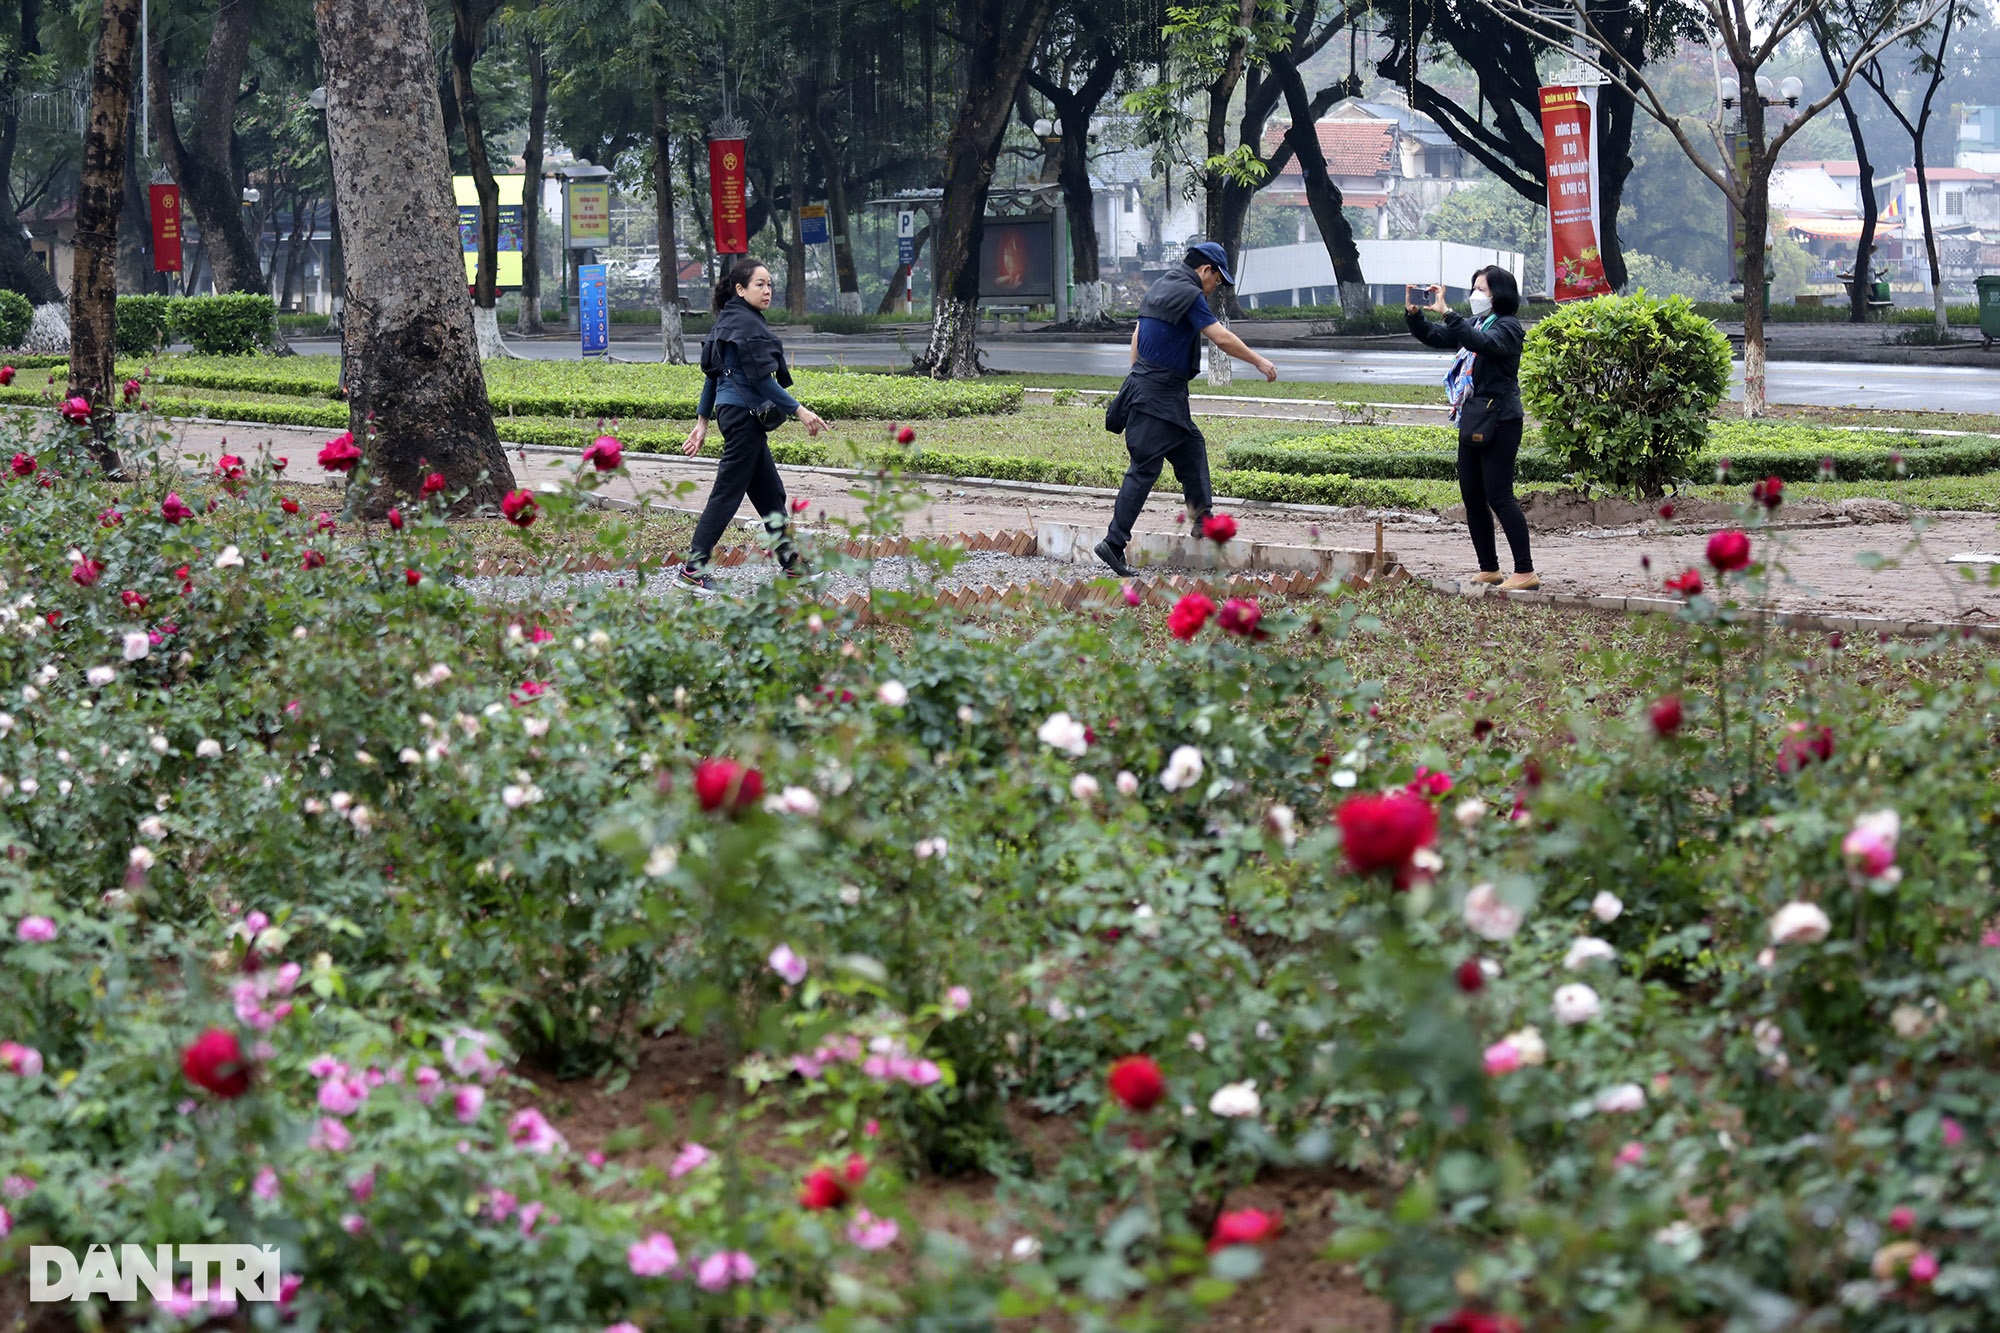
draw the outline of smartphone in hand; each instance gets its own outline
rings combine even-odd
[[[1410,306],[1423,307],[1428,307],[1432,303],[1434,287],[1428,285],[1406,285],[1406,304]]]

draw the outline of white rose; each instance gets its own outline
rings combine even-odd
[[[344,815],[354,802],[351,795],[345,791],[336,791],[329,797],[329,804],[335,812]]]
[[[1547,1054],[1546,1043],[1535,1026],[1528,1026],[1502,1039],[1518,1053],[1522,1065],[1539,1066],[1545,1063]]]
[[[523,730],[529,738],[540,738],[546,735],[550,727],[550,722],[547,718],[532,716],[524,716],[522,720]]]
[[[15,727],[15,720],[12,715],[0,711],[0,738],[4,738]]]
[[[1097,779],[1088,774],[1078,774],[1073,777],[1069,788],[1074,799],[1086,802],[1094,800],[1100,793],[1100,785]]]
[[[1137,776],[1128,771],[1120,771],[1115,780],[1115,785],[1119,793],[1128,797],[1137,793],[1140,784]]]
[[[1816,904],[1804,902],[1793,902],[1785,905],[1772,917],[1769,926],[1770,936],[1774,944],[1816,943],[1825,939],[1830,931],[1831,923],[1826,913]]]
[[[1601,1113],[1618,1113],[1638,1111],[1646,1105],[1645,1091],[1637,1083],[1627,1082],[1606,1089],[1598,1094],[1594,1101],[1595,1109]]]
[[[1594,897],[1590,906],[1590,912],[1599,921],[1607,924],[1613,922],[1622,914],[1623,904],[1619,897],[1607,890],[1601,890]]]
[[[356,804],[348,813],[348,819],[356,832],[365,835],[372,831],[372,814],[368,807]]]
[[[89,669],[86,674],[87,683],[95,687],[105,687],[111,685],[116,679],[115,670],[109,666],[97,666]]]
[[[165,836],[166,831],[163,821],[156,816],[147,816],[138,821],[137,830],[141,836],[156,840]]]
[[[1022,1262],[1031,1261],[1040,1255],[1042,1246],[1034,1236],[1024,1235],[1015,1240],[1010,1248],[1011,1255],[1014,1260]]]
[[[922,839],[916,844],[915,855],[920,860],[935,858],[942,858],[948,853],[948,842],[944,837]]]
[[[1462,801],[1456,806],[1454,814],[1455,820],[1462,828],[1471,829],[1488,813],[1489,808],[1486,802],[1477,798],[1469,798]]]
[[[1295,812],[1287,804],[1274,804],[1266,813],[1266,824],[1278,838],[1283,846],[1289,849],[1295,845],[1297,836]]]
[[[1578,939],[1572,943],[1564,959],[1564,967],[1569,970],[1577,970],[1595,962],[1613,960],[1616,956],[1616,950],[1604,940],[1586,936]]]
[[[399,762],[410,767],[420,766],[424,760],[421,753],[413,747],[404,747],[399,751],[398,758]]]
[[[891,707],[902,707],[908,702],[908,688],[899,681],[889,680],[880,685],[875,694],[880,702]]]
[[[228,544],[216,557],[214,563],[215,567],[219,569],[243,567],[245,562],[237,546]]]
[[[131,631],[124,634],[122,644],[123,659],[128,662],[141,660],[147,657],[150,651],[150,637],[145,631]]]
[[[780,793],[764,800],[764,808],[768,813],[789,814],[810,817],[820,813],[821,806],[816,796],[807,788],[787,785]]]
[[[1571,983],[1558,988],[1554,994],[1552,1004],[1553,1014],[1557,1021],[1566,1026],[1573,1026],[1590,1020],[1599,1014],[1602,1006],[1599,996],[1590,986],[1580,983]]]
[[[501,797],[504,805],[511,810],[519,809],[540,799],[541,795],[539,788],[531,784],[509,784],[502,789]]]
[[[1195,747],[1183,745],[1175,749],[1159,779],[1162,786],[1170,792],[1176,792],[1190,787],[1201,778],[1204,770],[1202,755]]]
[[[222,748],[219,742],[210,738],[204,738],[198,742],[196,749],[198,757],[210,759],[220,757],[222,753]]]
[[[1064,752],[1073,757],[1081,757],[1087,752],[1088,744],[1085,726],[1065,712],[1057,712],[1044,721],[1038,729],[1037,735],[1042,744]]]
[[[1255,1080],[1248,1080],[1243,1082],[1223,1085],[1210,1098],[1208,1105],[1210,1112],[1223,1118],[1246,1118],[1258,1116],[1261,1111],[1261,1100],[1255,1089]]]
[[[652,849],[645,864],[645,873],[652,878],[664,878],[673,872],[677,865],[677,850],[670,844],[660,844]]]
[[[155,854],[149,849],[143,846],[133,846],[128,853],[128,865],[132,868],[142,872],[149,870],[156,864]]]
[[[154,753],[164,755],[169,751],[169,743],[165,735],[155,734],[149,738],[148,746]]]
[[[22,696],[25,703],[32,704],[38,701],[41,696],[40,692],[33,685],[23,686]]]
[[[1777,1054],[1783,1047],[1783,1034],[1781,1028],[1770,1019],[1760,1019],[1753,1025],[1752,1032],[1753,1040],[1760,1055],[1769,1058]]]
[[[1480,883],[1467,892],[1462,909],[1462,915],[1466,925],[1484,939],[1497,942],[1512,938],[1518,931],[1522,923],[1522,914],[1502,901],[1492,883]]]

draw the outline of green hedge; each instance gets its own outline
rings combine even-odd
[[[275,324],[275,302],[268,294],[236,293],[223,295],[172,299],[169,303],[167,319],[172,335],[188,342],[196,354],[217,356],[250,355],[271,345]]]
[[[11,348],[18,347],[33,324],[33,307],[26,297],[16,291],[0,289],[0,347]]]
[[[121,295],[116,298],[114,343],[117,352],[125,355],[146,356],[165,346],[169,339],[171,324],[171,309],[175,298],[157,295]]]

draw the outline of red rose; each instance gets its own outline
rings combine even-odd
[[[504,497],[501,506],[503,516],[510,522],[524,529],[532,525],[538,516],[539,508],[531,492],[525,489],[517,489]]]
[[[21,452],[16,452],[11,461],[11,470],[15,476],[23,478],[29,477],[35,472],[38,465],[37,459],[33,455]]]
[[[1751,488],[1751,499],[1770,511],[1775,511],[1782,503],[1784,484],[1782,478],[1774,475],[1753,484]]]
[[[762,794],[762,779],[759,770],[747,768],[734,759],[706,759],[695,765],[693,782],[699,804],[704,811],[741,810],[751,807]]]
[[[225,1099],[236,1099],[249,1090],[250,1070],[235,1033],[211,1027],[185,1049],[182,1059],[182,1071],[189,1082]]]
[[[59,410],[61,415],[71,422],[80,424],[89,420],[91,415],[91,407],[87,399],[81,396],[71,396],[64,401]]]
[[[913,443],[916,437],[913,427],[905,426],[896,431],[896,439],[899,444],[907,445]]]
[[[1441,771],[1433,771],[1421,765],[1412,780],[1406,785],[1405,790],[1412,794],[1429,797],[1441,797],[1450,793],[1454,785],[1451,776]]]
[[[870,1164],[866,1158],[857,1152],[849,1156],[843,1165],[842,1173],[847,1184],[857,1186],[864,1181],[870,1170]]]
[[[1778,767],[1781,772],[1790,773],[1800,770],[1814,762],[1829,762],[1834,755],[1834,732],[1831,726],[1821,725],[1815,732],[1804,722],[1795,721],[1788,726],[1787,735],[1780,747]]]
[[[282,511],[289,515],[297,515],[302,508],[296,500],[287,497],[281,499],[280,504]]]
[[[1268,1213],[1255,1209],[1245,1209],[1222,1213],[1217,1219],[1208,1247],[1211,1253],[1233,1245],[1261,1244],[1275,1236],[1281,1225],[1281,1216],[1275,1212]]]
[[[799,1195],[799,1204],[807,1210],[820,1211],[842,1207],[848,1202],[849,1196],[847,1190],[841,1181],[830,1168],[821,1167],[814,1170],[804,1177]]]
[[[273,471],[281,473],[288,467],[289,461],[287,456],[279,456],[272,459],[270,465]]]
[[[330,533],[335,531],[337,527],[337,521],[329,511],[321,511],[316,515],[315,524],[316,529],[323,533]]]
[[[1484,989],[1486,982],[1485,974],[1478,958],[1469,958],[1460,963],[1455,972],[1455,981],[1461,991],[1468,994],[1476,994]]]
[[[582,459],[593,464],[598,472],[615,471],[622,463],[622,444],[613,435],[599,435],[592,443],[582,451]]]
[[[194,511],[185,504],[176,493],[170,492],[161,505],[160,510],[161,516],[167,523],[176,525],[189,518],[193,517]]]
[[[1444,1321],[1431,1326],[1430,1333],[1520,1333],[1520,1326],[1517,1321],[1509,1317],[1468,1310],[1459,1310]]]
[[[1658,509],[1658,516],[1664,520],[1670,520],[1674,517],[1676,510],[1673,501],[1662,502]]]
[[[218,459],[215,470],[217,477],[226,480],[239,480],[246,474],[244,460],[238,456],[225,454]]]
[[[398,508],[391,506],[386,513],[386,520],[389,527],[394,531],[401,531],[404,525],[404,519]]]
[[[1228,542],[1237,536],[1237,525],[1232,516],[1225,514],[1211,514],[1202,520],[1202,532],[1204,537],[1219,544]]]
[[[1713,533],[1707,545],[1705,558],[1721,574],[1744,568],[1750,563],[1751,554],[1749,537],[1745,533],[1735,530],[1724,530]]]
[[[1166,1087],[1161,1070],[1153,1058],[1143,1055],[1131,1055],[1118,1060],[1109,1071],[1108,1086],[1113,1097],[1126,1108],[1139,1113],[1149,1110],[1165,1098]]]
[[[419,571],[413,568],[406,568],[405,572],[406,586],[414,587],[418,585],[422,577]]]
[[[0,366],[0,387],[11,385],[17,373],[15,368],[10,365]]]
[[[427,497],[440,492],[446,489],[447,483],[443,474],[438,472],[430,472],[424,479],[421,486],[422,494]]]
[[[1417,851],[1433,844],[1436,834],[1436,812],[1427,800],[1407,792],[1393,792],[1383,795],[1364,795],[1347,798],[1335,812],[1350,868],[1360,874],[1383,870],[1395,871],[1401,879]]]
[[[1650,720],[1656,734],[1663,738],[1674,735],[1682,725],[1683,717],[1682,701],[1678,695],[1667,695],[1658,700],[1650,707]]]
[[[810,502],[806,499],[801,497],[790,500],[790,508],[793,513],[802,513],[806,511]]]
[[[350,473],[362,458],[362,451],[356,447],[352,433],[348,431],[327,442],[318,455],[318,463],[325,470],[342,473]]]
[[[111,528],[122,525],[124,518],[123,513],[115,508],[107,508],[98,515],[100,527]]]
[[[128,589],[121,592],[120,597],[123,604],[126,608],[134,612],[143,612],[150,600],[136,591]]]
[[[123,397],[128,403],[139,396],[142,391],[142,385],[138,379],[127,379],[122,386]]]
[[[103,563],[89,558],[84,558],[74,565],[71,572],[71,579],[81,587],[90,587],[97,583],[103,571]]]
[[[1168,626],[1173,636],[1184,641],[1191,640],[1201,629],[1216,609],[1213,601],[1203,594],[1196,592],[1187,594],[1180,599],[1169,613]]]
[[[302,570],[310,571],[324,566],[326,562],[325,556],[318,548],[307,547],[304,551],[301,563]]]
[[[1688,598],[1701,594],[1704,589],[1704,582],[1698,570],[1689,567],[1681,575],[1665,580],[1664,586],[1669,590],[1681,593]]]
[[[1261,609],[1255,599],[1229,598],[1223,605],[1217,618],[1217,623],[1222,630],[1230,634],[1247,637],[1260,635],[1258,628],[1261,618]]]
[[[540,697],[548,690],[550,682],[544,682],[531,679],[525,679],[510,695],[510,701],[516,706],[522,706],[534,699]]]

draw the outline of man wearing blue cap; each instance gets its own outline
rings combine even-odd
[[[1188,385],[1202,369],[1201,336],[1253,367],[1269,381],[1277,378],[1276,368],[1218,321],[1207,301],[1222,285],[1234,285],[1223,246],[1209,240],[1189,247],[1182,265],[1167,272],[1151,286],[1141,306],[1131,345],[1131,371],[1106,412],[1106,429],[1124,433],[1131,462],[1118,493],[1108,534],[1094,549],[1099,559],[1122,578],[1136,573],[1123,556],[1134,526],[1164,464],[1171,463],[1184,492],[1189,520],[1198,527],[1209,512],[1212,499],[1205,440],[1190,412]]]

